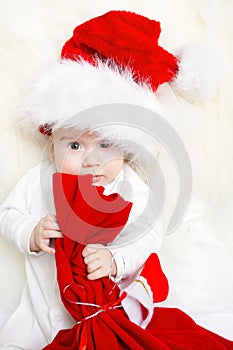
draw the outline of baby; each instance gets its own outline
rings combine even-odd
[[[51,133],[49,151],[50,161],[46,161],[32,169],[21,179],[1,207],[0,220],[0,232],[21,251],[25,254],[26,284],[20,304],[3,329],[0,335],[0,341],[1,349],[9,348],[39,349],[51,342],[59,330],[72,327],[74,321],[62,304],[56,279],[56,269],[54,255],[53,239],[64,237],[56,220],[52,189],[52,175],[56,171],[71,174],[93,174],[93,186],[103,186],[105,195],[117,192],[126,200],[132,202],[133,206],[127,224],[114,241],[107,246],[95,245],[87,245],[83,251],[83,256],[87,269],[88,277],[91,281],[111,274],[115,282],[124,281],[139,271],[151,253],[157,251],[161,243],[162,236],[161,229],[152,227],[148,230],[148,222],[153,219],[153,213],[147,208],[148,194],[148,187],[127,163],[127,151],[107,139],[102,139],[94,130],[85,130],[81,131],[76,128],[58,128]]]
[[[152,279],[156,276],[154,264],[147,269],[148,257],[158,250],[162,237],[161,228],[155,222],[155,206],[151,205],[151,193],[146,185],[131,167],[129,154],[136,157],[138,150],[133,154],[128,149],[90,127],[83,127],[76,118],[76,123],[64,126],[65,121],[80,112],[90,110],[95,114],[92,108],[102,106],[108,107],[107,117],[114,111],[114,104],[140,107],[157,113],[166,112],[167,102],[165,95],[171,96],[171,89],[168,83],[177,81],[183,91],[182,77],[186,77],[182,67],[187,66],[190,74],[190,65],[175,56],[159,46],[160,23],[137,14],[124,11],[111,11],[103,15],[92,19],[76,27],[71,38],[63,45],[60,61],[52,65],[33,87],[31,95],[24,110],[24,127],[35,137],[39,130],[50,138],[50,161],[46,161],[31,169],[18,183],[1,207],[0,216],[0,232],[25,255],[25,265],[26,281],[21,300],[19,305],[0,333],[0,349],[15,349],[34,350],[41,349],[51,342],[60,329],[70,329],[75,325],[75,321],[63,305],[59,292],[54,253],[53,239],[61,238],[54,243],[62,242],[63,235],[56,220],[53,196],[52,178],[55,172],[64,172],[70,174],[92,174],[94,186],[100,185],[104,187],[104,194],[120,193],[124,200],[132,202],[133,206],[126,225],[114,240],[106,246],[87,245],[83,250],[84,268],[86,267],[90,284],[102,277],[111,275],[121,290],[126,290],[127,295],[121,304],[126,303],[128,297],[132,313],[123,306],[129,319],[126,323],[135,330],[131,340],[133,344],[130,348],[152,349],[165,346],[164,348],[204,348],[206,344],[212,349],[232,349],[233,344],[200,327],[179,309],[157,307],[154,313],[153,302],[153,293],[160,290],[158,283],[147,289],[145,275]],[[141,307],[140,300],[137,308],[130,293],[136,291],[147,296],[148,304]],[[131,133],[130,126],[127,130],[132,141],[138,145],[149,140],[140,138],[137,132]],[[145,117],[141,108],[138,113],[133,113],[130,119],[133,125],[138,116],[141,121]],[[129,114],[122,113],[123,121],[128,128]],[[142,325],[137,310],[143,313],[147,322]],[[100,114],[99,124],[104,122]],[[123,330],[124,338],[129,334]],[[138,278],[145,268],[142,278]],[[167,283],[164,287],[167,294]],[[135,337],[140,333],[140,339]],[[99,345],[102,350],[102,341]]]
[[[130,284],[130,278],[136,275],[150,255],[158,250],[161,243],[162,235],[160,227],[154,225],[156,208],[151,203],[151,192],[129,164],[132,159],[129,154],[137,158],[138,149],[134,149],[134,155],[128,147],[121,147],[103,134],[95,134],[94,129],[83,127],[77,119],[75,124],[64,127],[65,121],[80,112],[96,107],[106,106],[108,116],[118,109],[111,104],[143,107],[157,112],[161,110],[159,101],[155,94],[157,87],[175,78],[178,70],[178,62],[177,58],[159,46],[157,39],[160,33],[160,23],[127,11],[113,11],[93,19],[77,27],[72,38],[67,41],[63,47],[60,61],[54,64],[35,83],[24,109],[24,118],[23,127],[35,138],[39,131],[50,138],[50,161],[43,162],[28,172],[19,182],[1,207],[0,220],[0,232],[25,255],[26,283],[20,304],[0,334],[0,349],[9,348],[40,349],[50,342],[60,329],[73,327],[74,321],[61,302],[56,276],[53,239],[63,236],[56,220],[52,187],[52,175],[58,171],[74,174],[93,174],[93,185],[103,185],[105,189],[104,194],[119,193],[125,200],[133,203],[128,222],[113,242],[100,249],[89,245],[83,250],[83,256],[87,269],[89,279],[96,279],[111,274],[115,282],[123,281],[119,286]],[[120,114],[124,119],[130,139],[137,145],[148,141],[149,137],[143,141],[135,129],[131,132],[127,124],[128,109],[125,115],[121,109]],[[132,114],[132,123],[136,122],[136,117],[144,118],[142,108],[137,114],[134,107]],[[100,112],[98,123],[104,123]],[[101,111],[97,109],[92,112],[95,116]],[[119,42],[114,41],[116,37],[122,38]],[[126,140],[120,133],[119,139]],[[145,47],[141,51],[141,41]],[[129,31],[134,34],[129,37]]]

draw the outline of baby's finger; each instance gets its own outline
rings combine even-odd
[[[52,223],[53,229],[60,231],[61,230],[58,224],[58,223],[53,221]]]
[[[94,244],[88,244],[87,247],[97,250],[98,249],[106,248],[105,247],[103,244],[96,243]]]
[[[98,258],[97,252],[94,252],[94,253],[87,255],[84,259],[84,261],[86,265],[90,263]]]
[[[89,280],[94,280],[107,276],[106,272],[102,269],[101,268],[97,270],[96,270],[92,273],[88,274],[87,276]]]
[[[64,237],[62,233],[63,232],[51,230],[44,230],[44,237],[49,239],[54,238],[62,238]]]
[[[87,264],[87,271],[89,274],[92,273],[97,270],[101,268],[101,264],[100,260],[96,259],[97,260],[91,261],[91,262]]]
[[[55,249],[50,247],[50,246],[45,243],[41,243],[40,247],[41,251],[42,251],[49,254],[55,254]]]
[[[83,250],[82,253],[82,255],[84,258],[91,254],[95,253],[96,251],[96,249],[94,248],[92,248],[87,245]]]
[[[60,231],[51,231],[53,232],[53,236],[50,238],[63,238],[64,236],[62,232]]]
[[[49,218],[47,218],[43,223],[44,230],[45,229],[56,230],[60,231],[60,228],[57,222],[53,221]]]

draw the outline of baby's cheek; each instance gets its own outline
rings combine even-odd
[[[61,171],[66,173],[73,174],[79,174],[80,172],[81,165],[81,161],[80,157],[78,157],[74,155],[69,155],[68,153],[63,159],[61,163]]]

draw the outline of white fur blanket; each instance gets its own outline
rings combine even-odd
[[[175,233],[165,237],[161,253],[162,264],[169,278],[171,290],[169,298],[166,304],[179,307],[187,311],[202,325],[233,340],[233,256],[232,252],[233,242],[233,187],[232,183],[233,173],[233,130],[231,81],[232,63],[230,59],[232,55],[232,19],[233,5],[231,0],[165,0],[127,1],[115,0],[111,1],[105,0],[61,0],[39,1],[15,0],[9,1],[1,0],[0,23],[1,21],[0,50],[1,127],[0,132],[1,148],[0,171],[0,201],[4,200],[18,179],[33,165],[40,161],[41,148],[37,142],[23,136],[17,125],[17,111],[30,86],[31,82],[49,62],[57,59],[62,45],[72,34],[74,27],[85,20],[113,9],[121,9],[130,10],[160,21],[162,28],[160,43],[172,52],[189,41],[205,41],[213,45],[220,57],[224,69],[222,82],[216,97],[212,102],[195,107],[191,121],[187,121],[187,116],[181,116],[177,121],[177,127],[185,143],[192,162],[194,180],[192,202],[184,220]],[[0,237],[1,252],[0,257],[0,327],[4,323],[18,303],[24,280],[23,257]],[[172,190],[176,173],[165,152],[161,159],[165,170],[167,185],[167,198]],[[171,205],[168,201],[167,206],[169,212]]]

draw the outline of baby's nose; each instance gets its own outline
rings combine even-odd
[[[93,151],[87,153],[84,158],[82,163],[82,167],[84,168],[91,167],[96,167],[100,165],[100,162],[96,153],[95,150],[91,150]]]

